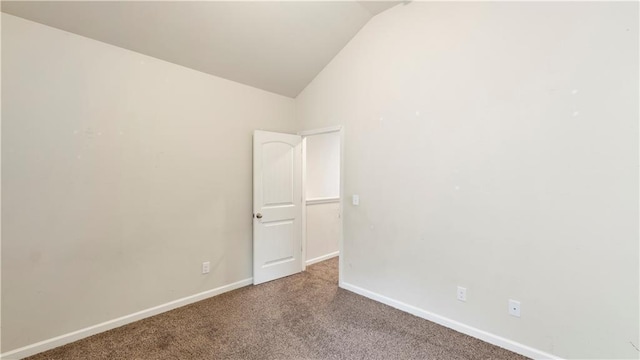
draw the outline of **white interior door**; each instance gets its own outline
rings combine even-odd
[[[261,131],[255,131],[253,149],[254,190],[253,247],[253,283],[257,284],[297,273],[302,270],[302,258],[301,249],[302,229],[301,225],[302,213],[302,161],[301,136]]]

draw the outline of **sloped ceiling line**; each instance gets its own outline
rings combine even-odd
[[[3,12],[160,59],[288,97],[296,97],[373,16],[397,4],[397,1],[267,1],[245,2],[220,1],[2,1]]]

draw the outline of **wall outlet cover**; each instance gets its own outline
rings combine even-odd
[[[202,274],[206,274],[210,272],[210,262],[203,262],[202,265]]]
[[[461,301],[466,302],[466,288],[459,286],[457,288],[457,300]]]

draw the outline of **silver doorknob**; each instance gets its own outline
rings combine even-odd
[[[257,213],[256,216],[259,220],[260,219],[262,218],[262,214],[261,213]]]

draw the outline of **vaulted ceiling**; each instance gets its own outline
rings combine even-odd
[[[147,55],[227,79],[290,97],[296,97],[304,88],[373,16],[397,4],[396,1],[159,1],[2,1],[3,12]]]

